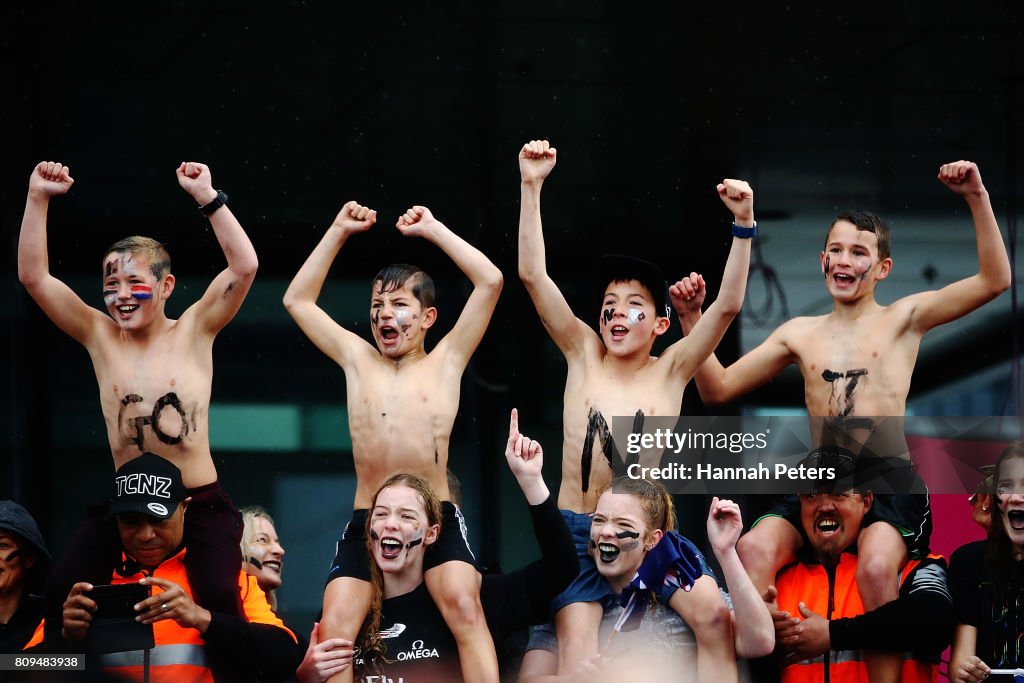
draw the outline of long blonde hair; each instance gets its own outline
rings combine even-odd
[[[243,531],[240,544],[243,561],[250,562],[253,556],[252,543],[256,534],[255,525],[255,520],[259,518],[265,519],[270,525],[276,527],[274,520],[266,510],[260,506],[251,506],[240,509],[243,521]],[[265,592],[268,602],[276,614],[277,608],[276,588]]]

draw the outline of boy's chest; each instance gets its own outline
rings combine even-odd
[[[360,376],[357,384],[350,383],[348,388],[350,412],[368,411],[374,413],[381,413],[381,417],[415,416],[451,412],[457,410],[459,397],[459,380],[446,381],[432,365],[422,362],[407,368],[376,368]]]
[[[841,374],[851,379],[866,374],[875,374],[888,370],[889,366],[903,358],[906,351],[904,338],[882,325],[854,327],[821,325],[798,336],[791,342],[806,378],[820,376],[824,382],[834,381]]]
[[[627,380],[616,379],[600,372],[587,373],[579,389],[580,399],[576,404],[580,406],[584,414],[599,413],[609,420],[614,416],[627,416],[633,419],[639,412],[644,416],[671,416],[678,415],[681,407],[682,388],[654,373],[634,376]]]
[[[187,404],[208,403],[211,389],[212,372],[195,358],[182,354],[172,343],[143,351],[128,349],[107,354],[101,367],[97,367],[98,380],[104,405],[116,403],[123,409],[133,413],[141,411],[183,407]]]

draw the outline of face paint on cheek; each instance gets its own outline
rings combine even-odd
[[[423,532],[419,532],[419,534],[406,544],[406,549],[409,550],[423,542],[424,536]]]
[[[858,264],[859,276],[859,280],[864,280],[871,268],[871,263],[869,259],[858,259],[857,264]]]
[[[0,561],[4,562],[6,564],[10,564],[19,557],[20,557],[22,553],[19,549],[15,549],[10,551],[6,557],[0,557]]]
[[[603,310],[602,315],[602,323],[607,326],[612,321],[614,313],[613,309],[609,308]]]
[[[117,299],[117,290],[103,290],[103,300],[107,306],[113,305]]]
[[[130,292],[132,297],[138,300],[148,300],[152,298],[152,288],[145,285],[131,285]]]
[[[645,313],[639,309],[629,308],[627,314],[627,320],[630,325],[634,325],[641,321],[643,321],[646,317]]]
[[[621,553],[627,553],[632,551],[636,549],[640,546],[640,540],[631,540],[622,544],[621,549]]]
[[[824,271],[823,275],[827,280],[829,276],[830,266],[830,256],[826,255],[824,263]]]
[[[408,337],[410,328],[411,328],[410,315],[408,311],[404,310],[396,310],[395,315],[395,321],[401,331]]]
[[[621,540],[630,539],[638,539],[640,535],[638,532],[623,531],[616,534],[615,537]]]

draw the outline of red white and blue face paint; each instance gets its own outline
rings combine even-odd
[[[104,262],[103,298],[105,306],[112,318],[124,328],[143,326],[155,315],[155,308],[148,305],[154,301],[154,289],[159,286],[159,280],[144,258],[131,253],[111,253]]]

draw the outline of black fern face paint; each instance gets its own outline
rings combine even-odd
[[[631,540],[622,544],[620,552],[627,553],[631,552],[637,549],[640,545],[640,540]]]
[[[614,314],[614,309],[607,308],[602,311],[602,324],[606,325],[610,324],[613,318]]]
[[[824,272],[823,274],[826,280],[829,278],[830,270],[830,255],[826,255],[824,263]]]
[[[616,533],[615,537],[621,540],[628,539],[638,539],[640,535],[638,532],[624,531]]]
[[[1,561],[7,564],[11,564],[11,563],[22,555],[21,549],[13,549],[8,553],[6,557],[0,558],[0,562]]]

